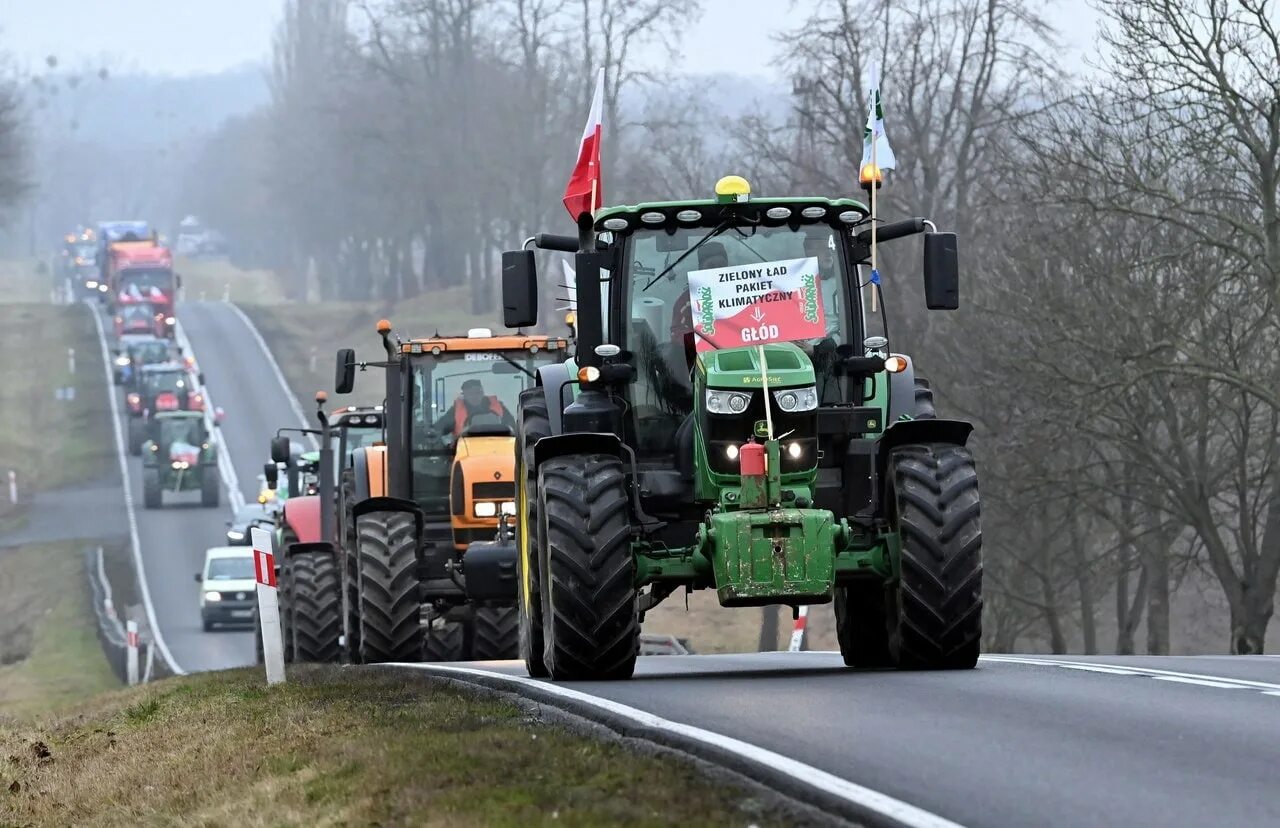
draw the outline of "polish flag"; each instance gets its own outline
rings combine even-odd
[[[601,154],[603,98],[604,92],[604,69],[600,68],[591,106],[590,114],[585,127],[577,160],[565,190],[563,201],[567,209],[575,221],[584,213],[591,214],[603,202],[600,152]]]

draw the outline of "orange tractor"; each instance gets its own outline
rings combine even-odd
[[[515,658],[518,646],[516,556],[513,537],[516,489],[514,469],[515,410],[520,392],[537,384],[540,372],[563,362],[568,340],[540,335],[493,336],[488,329],[473,329],[464,337],[436,337],[401,341],[384,320],[378,326],[386,356],[385,361],[359,363],[352,348],[338,351],[336,391],[343,394],[353,390],[356,369],[385,368],[384,442],[359,447],[341,461],[335,532],[342,579],[342,650],[354,662]]]

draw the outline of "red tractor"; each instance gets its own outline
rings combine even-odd
[[[174,336],[176,292],[181,280],[174,272],[171,250],[152,241],[122,241],[110,244],[107,250],[106,272],[118,330],[123,323],[122,318],[124,309],[133,307],[134,324],[141,324],[141,311],[135,309],[145,306],[151,323],[150,329],[124,331],[153,333],[161,338]]]

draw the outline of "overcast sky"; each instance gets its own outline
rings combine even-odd
[[[57,55],[63,64],[73,67],[107,58],[114,69],[170,74],[206,73],[265,60],[284,0],[0,0],[0,50],[9,50],[21,66],[32,69],[48,55]],[[780,48],[770,36],[793,27],[805,16],[802,10],[821,0],[704,0],[704,16],[686,32],[674,70],[692,73],[733,71],[772,77],[770,67]],[[1047,13],[1069,50],[1063,62],[1076,66],[1083,52],[1092,48],[1096,16],[1083,0],[1049,0]],[[660,56],[646,55],[646,62]]]

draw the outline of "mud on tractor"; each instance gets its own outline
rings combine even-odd
[[[473,329],[467,336],[401,340],[384,319],[378,327],[387,359],[376,363],[357,363],[353,349],[338,351],[336,391],[346,393],[353,389],[356,368],[385,368],[385,444],[358,449],[342,476],[338,528],[343,560],[344,638],[351,660],[369,663],[399,660],[452,660],[514,657],[517,644],[515,546],[502,532],[515,517],[514,447],[516,403],[520,393],[532,385],[539,368],[562,359],[568,343],[565,339],[538,335],[493,336],[489,329]]]
[[[142,474],[144,507],[149,509],[162,507],[165,493],[200,492],[200,504],[205,507],[218,507],[220,500],[220,483],[216,447],[211,439],[203,412],[173,410],[154,413],[147,425],[150,436],[141,449],[143,467]]]
[[[747,181],[733,175],[718,182],[715,198],[606,208],[582,219],[577,237],[539,235],[503,258],[504,315],[508,327],[529,325],[538,317],[534,247],[575,253],[578,337],[575,359],[539,369],[537,384],[519,397],[517,452],[521,654],[531,675],[561,680],[627,678],[634,669],[643,614],[679,589],[714,589],[723,607],[834,603],[839,643],[846,664],[859,667],[970,668],[978,657],[982,603],[978,487],[973,460],[965,447],[971,424],[935,418],[931,392],[906,355],[889,351],[884,337],[867,335],[869,226],[866,206],[849,198],[752,198]],[[715,303],[689,295],[690,272],[702,279],[759,271],[800,259],[819,274],[805,298],[822,302],[825,336],[756,346],[747,335],[699,347],[690,308],[711,314]],[[879,242],[924,232],[924,294],[931,310],[958,307],[957,239],[921,218],[878,226]]]

